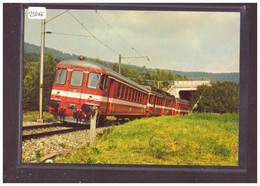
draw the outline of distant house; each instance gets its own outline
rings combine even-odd
[[[203,80],[201,81],[197,80],[195,81],[174,81],[173,85],[171,87],[167,92],[176,97],[174,98],[177,98],[189,100],[192,92],[198,89],[197,88],[197,87],[202,85],[206,85],[210,86],[210,80]]]

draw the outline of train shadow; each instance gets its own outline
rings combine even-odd
[[[132,121],[128,118],[118,118],[112,117],[108,117],[103,121],[102,122],[98,127],[99,128],[103,127],[116,126],[122,125],[130,121]]]
[[[99,124],[98,123],[97,128],[107,127],[112,126],[117,126],[122,125],[134,119],[124,118],[109,117],[111,116],[108,117],[103,121]],[[80,127],[85,127],[86,129],[90,129],[90,124],[88,125],[89,124],[84,125],[86,124],[81,124],[66,122],[61,123],[63,122],[58,123],[60,122],[54,122],[53,125],[56,125],[62,127],[71,127],[75,128]]]

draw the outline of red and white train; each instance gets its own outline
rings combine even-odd
[[[114,116],[118,118],[138,118],[148,116],[177,115],[190,113],[191,108],[187,101],[173,98],[175,97],[163,91],[152,91],[145,87],[127,78],[100,64],[82,59],[76,60],[64,60],[57,64],[56,71],[55,81],[53,85],[50,100],[50,112],[54,115],[55,119],[65,122],[70,122],[84,124],[90,124],[90,117],[93,106],[98,107],[98,123],[108,116]]]

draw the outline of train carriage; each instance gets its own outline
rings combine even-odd
[[[174,113],[175,107],[174,109],[175,98],[174,96],[166,95],[165,100],[165,106],[163,115],[173,115]]]
[[[177,104],[176,109],[176,115],[181,115],[188,114],[190,112],[191,108],[191,107],[188,101],[187,100],[179,99],[177,97],[176,102],[176,106]]]
[[[90,117],[93,107],[98,107],[98,120],[101,121],[107,116],[114,116],[118,118],[137,118],[147,116],[151,116],[172,115],[176,114],[176,105],[182,104],[184,109],[189,109],[186,103],[179,101],[175,103],[175,98],[167,93],[162,91],[152,91],[145,87],[97,63],[80,59],[78,60],[64,60],[57,64],[55,80],[53,84],[50,100],[50,112],[54,115],[55,119],[65,122],[70,122],[84,124],[90,124]],[[181,113],[187,113],[185,111]]]

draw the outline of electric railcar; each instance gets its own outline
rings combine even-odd
[[[93,106],[98,107],[98,119],[97,123],[101,123],[108,116],[114,116],[118,118],[138,118],[148,116],[175,115],[186,114],[191,110],[191,108],[187,101],[173,98],[175,97],[163,91],[152,91],[145,87],[117,73],[112,70],[94,62],[88,61],[80,58],[77,60],[64,60],[57,64],[56,71],[55,80],[53,84],[50,100],[50,112],[54,115],[55,119],[65,122],[69,122],[83,124],[90,124],[90,118]]]

